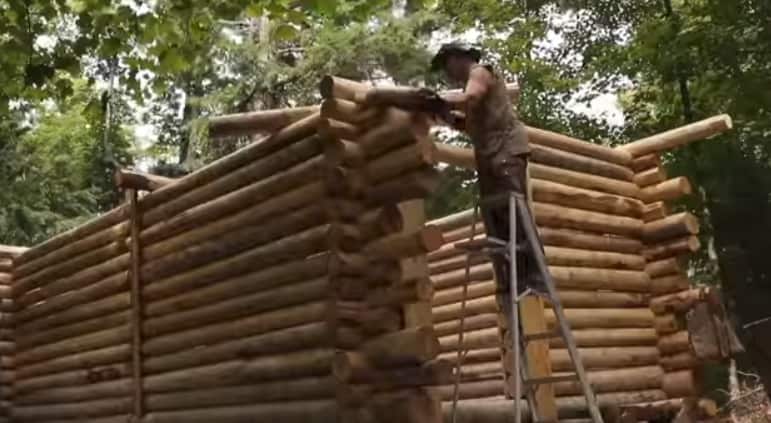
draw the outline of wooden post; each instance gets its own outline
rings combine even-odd
[[[520,308],[522,331],[522,336],[548,332],[543,300],[537,296],[529,295],[520,300]],[[528,373],[530,378],[540,378],[552,376],[551,363],[549,359],[549,340],[529,341],[525,350],[528,366]],[[554,421],[558,420],[554,384],[540,384],[535,392],[538,416],[545,421]]]
[[[140,234],[142,225],[141,220],[141,212],[138,208],[138,195],[136,189],[128,189],[125,194],[129,197],[130,208],[131,236],[131,269],[129,273],[130,277],[131,295],[132,371],[133,375],[133,416],[137,421],[141,420],[144,414],[144,404],[142,370],[142,307],[141,300],[142,286],[140,278],[141,256]]]

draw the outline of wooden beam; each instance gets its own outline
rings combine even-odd
[[[114,181],[116,186],[121,189],[128,190],[128,189],[140,191],[154,191],[166,185],[173,183],[176,180],[173,178],[169,178],[158,175],[125,169],[117,169],[114,173]]]
[[[617,147],[618,150],[624,151],[630,153],[633,157],[638,157],[653,153],[657,153],[673,149],[690,143],[696,141],[708,138],[730,130],[733,126],[731,117],[725,114],[710,118],[668,131],[645,138]]]

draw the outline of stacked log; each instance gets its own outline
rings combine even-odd
[[[438,176],[433,169],[433,144],[429,139],[427,117],[401,110],[382,102],[376,107],[368,101],[369,87],[339,78],[328,77],[322,82],[321,133],[327,136],[327,159],[332,184],[338,188],[335,204],[355,203],[363,212],[355,218],[332,223],[346,227],[358,237],[352,245],[339,238],[330,243],[330,253],[340,265],[331,270],[330,276],[338,306],[335,324],[362,333],[362,343],[341,348],[336,354],[333,373],[339,384],[337,391],[342,416],[368,416],[378,422],[439,422],[441,418],[439,403],[426,387],[448,383],[452,369],[449,360],[438,360],[439,345],[431,325],[430,300],[433,292],[428,276],[426,254],[442,245],[441,230],[426,226],[423,200],[436,185]]]
[[[687,353],[688,337],[682,325],[682,311],[697,298],[706,297],[704,292],[687,291],[690,284],[681,269],[678,257],[698,249],[698,221],[688,213],[670,214],[667,203],[691,192],[691,186],[685,178],[667,178],[658,152],[727,129],[730,119],[721,116],[695,125],[702,129],[672,131],[623,148],[612,149],[592,144],[590,149],[577,146],[589,144],[563,136],[560,144],[544,144],[541,132],[529,129],[534,147],[530,168],[533,209],[549,266],[586,367],[601,398],[612,397],[622,404],[641,403],[639,407],[663,410],[660,401],[698,394],[698,372],[689,370],[697,365],[695,358]],[[495,333],[500,321],[491,266],[485,258],[465,256],[453,243],[485,233],[481,221],[473,225],[471,209],[431,222],[443,229],[447,243],[428,257],[435,289],[434,318],[444,357],[453,358],[459,350],[464,352],[458,417],[468,416],[475,422],[494,421],[503,417],[492,404],[506,392],[499,338]],[[475,163],[471,149],[438,145],[437,156],[439,161],[474,169]],[[552,339],[549,354],[552,368],[558,374],[570,369],[562,342]],[[575,385],[554,384],[560,416],[569,415],[562,399],[580,393]],[[451,413],[452,385],[442,389],[446,414]],[[485,404],[490,410],[467,414]],[[553,325],[553,315],[547,310],[547,322]],[[462,325],[466,332],[459,343],[459,333]]]
[[[14,336],[13,315],[16,310],[12,295],[12,289],[11,284],[12,280],[13,260],[27,249],[19,247],[0,245],[0,422],[9,422],[14,392],[13,386],[14,374],[14,357],[16,346]]]
[[[128,204],[70,232],[35,247],[17,259],[14,271],[14,294],[21,307],[16,316],[17,366],[15,385],[17,392],[13,413],[17,422],[31,421],[124,419],[141,411],[147,421],[181,421],[255,418],[259,416],[284,421],[314,410],[319,420],[332,421],[336,416],[332,367],[336,342],[359,343],[359,333],[349,330],[337,335],[329,320],[328,241],[342,233],[329,222],[342,213],[353,217],[359,210],[331,205],[325,180],[324,142],[317,132],[320,117],[317,113],[181,179],[162,186],[138,200],[135,208]],[[141,296],[132,299],[131,282],[136,275],[141,283]],[[136,210],[140,219],[127,220]]]
[[[654,315],[648,307],[651,291],[651,281],[645,270],[647,261],[643,255],[643,204],[639,188],[634,182],[630,156],[616,153],[611,149],[562,136],[567,140],[563,150],[548,151],[552,156],[534,154],[531,158],[530,174],[534,214],[552,276],[555,280],[561,300],[595,390],[601,395],[638,400],[667,398],[661,390],[662,369],[658,364],[657,336],[654,326]],[[458,350],[464,351],[458,415],[462,416],[477,405],[505,396],[503,370],[510,357],[501,357],[498,332],[500,309],[495,299],[496,287],[490,262],[484,257],[468,257],[454,245],[456,241],[484,235],[484,224],[477,219],[474,224],[471,209],[431,222],[444,230],[447,243],[428,257],[435,289],[434,320],[444,357],[454,358]],[[563,342],[556,338],[549,341],[549,362],[556,375],[570,371],[571,365]],[[576,383],[558,383],[554,385],[559,415],[564,415],[568,410],[565,404],[574,404],[581,393]],[[468,164],[473,162],[470,151],[439,146],[440,159]],[[469,265],[470,283],[466,289],[465,314],[462,306],[467,260]],[[453,385],[440,390],[447,405],[452,402]],[[555,321],[547,303],[546,323],[552,329]],[[465,315],[463,343],[459,343],[460,318]],[[592,147],[583,149],[568,146],[585,144]],[[583,167],[577,163],[593,163]]]

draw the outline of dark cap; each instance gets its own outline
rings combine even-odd
[[[481,50],[473,46],[459,42],[453,42],[442,45],[441,47],[434,57],[431,62],[431,69],[435,71],[444,66],[446,60],[451,54],[465,55],[477,62],[481,59]]]

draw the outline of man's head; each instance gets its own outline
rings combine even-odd
[[[468,79],[471,67],[480,61],[481,55],[481,50],[461,43],[455,43],[443,44],[440,49],[432,60],[432,70],[443,70],[448,79],[457,83],[465,83]]]

